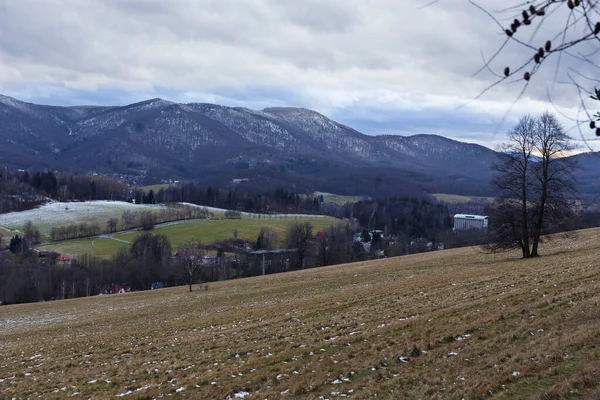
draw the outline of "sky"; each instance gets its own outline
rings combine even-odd
[[[412,0],[0,0],[0,93],[33,103],[60,105],[123,105],[156,97],[179,102],[205,102],[259,109],[274,106],[307,107],[369,135],[433,133],[494,148],[505,139],[505,134],[523,114],[550,111],[557,114],[581,151],[588,150],[582,138],[594,151],[600,148],[591,129],[578,130],[576,120],[585,120],[577,87],[570,83],[574,70],[585,88],[594,82],[583,77],[597,74],[593,66],[575,57],[548,57],[523,93],[524,80],[513,77],[485,92],[507,65],[515,69],[532,57],[532,50],[510,41],[488,67],[478,72],[507,39],[501,29],[508,26],[521,9],[506,9],[522,0],[482,0],[476,5],[466,0]],[[556,12],[541,27],[518,31],[519,39],[537,48],[556,35],[556,26],[564,26],[567,16]],[[589,51],[593,45],[585,43],[577,51]],[[497,25],[481,8],[493,15],[501,26]]]

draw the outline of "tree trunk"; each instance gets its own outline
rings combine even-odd
[[[547,199],[548,191],[548,160],[544,160],[542,167],[543,169],[542,174],[541,191],[539,205],[539,212],[534,232],[533,243],[531,254],[531,257],[538,257],[538,249],[540,238],[542,233],[544,217],[545,205]]]
[[[526,177],[528,160],[525,160],[525,167],[523,173],[521,185],[522,185],[522,217],[521,215],[523,226],[522,234],[523,248],[523,258],[529,258],[531,255],[530,251],[529,232],[528,226],[529,226],[527,207],[527,181]]]

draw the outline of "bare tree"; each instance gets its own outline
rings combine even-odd
[[[334,265],[348,262],[352,260],[352,235],[353,235],[352,231],[348,225],[336,225],[332,224],[323,234],[317,234],[316,243],[317,261],[320,266]]]
[[[490,12],[473,0],[468,0],[494,21],[505,38],[503,43],[490,58],[486,59],[480,71],[491,71],[497,79],[479,95],[481,96],[495,85],[522,80],[523,87],[519,97],[524,94],[534,78],[551,59],[555,60],[554,82],[557,81],[559,70],[563,72],[562,78],[576,89],[580,99],[579,109],[586,117],[575,120],[581,132],[581,126],[587,124],[600,137],[600,129],[594,122],[600,120],[600,113],[589,113],[585,100],[589,98],[598,101],[600,97],[600,91],[595,87],[600,81],[596,76],[600,69],[600,64],[595,60],[600,49],[600,0],[541,0],[523,1],[514,6],[510,6],[498,11]],[[500,71],[493,71],[499,65],[495,62],[501,58],[509,44],[515,44],[528,52],[523,58],[515,57],[510,58],[512,65],[500,64]],[[580,68],[573,68],[566,60],[576,62]],[[499,22],[510,18],[510,25]],[[540,39],[536,38],[541,31],[545,36]],[[586,73],[585,69],[590,69],[592,73]],[[582,132],[582,139],[587,142]]]
[[[198,272],[202,262],[202,257],[204,254],[200,241],[188,241],[179,245],[179,249],[177,255],[178,260],[187,278],[189,287],[189,292],[192,292],[192,286],[197,277],[197,272]]]
[[[261,249],[272,250],[277,249],[277,235],[274,230],[270,227],[262,227],[257,239],[257,244],[256,246],[257,250]]]
[[[32,221],[28,220],[29,221],[26,221],[23,227],[24,237],[29,243],[34,244],[40,243],[40,239],[41,237],[39,229],[33,225]]]
[[[107,227],[109,232],[116,232],[118,223],[118,219],[113,217],[114,218],[110,218],[107,222]]]
[[[140,213],[140,223],[142,224],[142,228],[145,230],[150,230],[154,229],[155,222],[155,218],[154,214],[150,211],[144,211]]]
[[[573,212],[567,194],[574,192],[573,173],[578,167],[571,158],[564,157],[572,148],[568,137],[554,115],[545,112],[538,118],[524,117],[509,134],[509,142],[502,147],[501,159],[495,166],[496,173],[492,182],[500,192],[492,212],[493,221],[492,234],[494,244],[489,246],[491,250],[498,250],[520,248],[524,258],[538,256],[538,248],[543,234],[566,229],[565,221]]]
[[[534,137],[535,149],[542,159],[531,168],[537,181],[535,186],[538,190],[538,199],[535,204],[535,213],[532,226],[534,230],[531,257],[537,256],[540,239],[545,227],[552,228],[561,224],[573,211],[565,194],[575,192],[573,173],[578,167],[572,159],[564,156],[573,148],[570,142],[570,138],[565,132],[555,116],[549,113],[543,113],[538,120]]]
[[[122,213],[121,222],[124,228],[125,227],[129,227],[135,224],[136,216],[132,211],[127,210]]]
[[[508,134],[508,142],[500,147],[500,160],[493,165],[495,172],[492,183],[499,191],[496,201],[495,213],[498,229],[492,248],[499,250],[502,249],[521,248],[524,258],[530,257],[529,206],[529,188],[532,180],[531,165],[533,156],[536,122],[531,116],[525,115],[519,122]]]
[[[296,249],[299,267],[301,269],[303,268],[304,262],[307,252],[310,247],[312,239],[312,225],[309,221],[304,223],[297,223],[290,226],[286,235],[288,249]]]

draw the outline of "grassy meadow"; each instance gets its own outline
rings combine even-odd
[[[37,248],[43,251],[49,251],[67,254],[75,258],[85,254],[98,257],[104,259],[108,259],[117,254],[120,249],[128,249],[131,245],[108,238],[93,237],[95,238],[89,238],[77,239],[45,245],[39,246]]]
[[[368,197],[364,196],[348,196],[335,194],[324,192],[317,192],[313,193],[313,197],[318,197],[323,194],[324,202],[329,203],[334,203],[339,205],[343,205],[349,203],[356,203]]]
[[[196,220],[158,227],[151,232],[154,234],[165,234],[170,241],[173,247],[177,247],[181,243],[190,240],[199,240],[204,244],[208,244],[232,238],[234,230],[238,230],[238,238],[252,242],[255,242],[262,227],[271,227],[276,232],[280,246],[284,244],[287,229],[294,223],[310,222],[313,226],[313,234],[319,231],[327,229],[333,223],[341,223],[341,220],[329,217],[325,218],[302,217],[297,219],[288,216],[288,219],[262,219],[210,220]],[[132,242],[140,235],[140,231],[115,235],[113,237]]]
[[[0,307],[0,398],[158,398],[239,399],[330,399],[348,397],[359,399],[465,399],[483,398],[584,399],[600,397],[600,279],[598,229],[581,231],[574,239],[556,238],[543,245],[541,258],[520,260],[517,253],[485,254],[478,248],[464,248],[215,283],[188,292],[186,287],[71,300]]]
[[[161,190],[165,190],[172,186],[177,186],[177,184],[170,184],[166,183],[168,184],[159,184],[143,186],[137,188],[145,192],[149,192],[151,190],[155,193],[157,193]]]
[[[196,220],[176,223],[160,226],[150,232],[154,234],[165,234],[175,250],[180,243],[190,240],[199,240],[204,244],[210,244],[215,242],[229,239],[233,237],[233,232],[237,229],[239,238],[255,243],[261,228],[269,226],[277,233],[280,246],[284,246],[286,231],[292,223],[309,222],[313,225],[313,234],[328,227],[333,223],[343,223],[338,219],[319,216],[319,218],[307,217],[297,218],[288,216],[286,220],[268,219],[207,220]],[[128,248],[129,244],[108,238],[94,238],[67,240],[37,247],[41,250],[54,251],[76,257],[86,254],[107,258],[114,256],[120,248]],[[110,235],[111,237],[127,242],[133,242],[142,232],[137,231],[127,233]]]

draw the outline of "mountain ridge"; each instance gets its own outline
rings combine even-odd
[[[476,144],[462,142],[436,135],[422,134],[407,136],[383,135],[368,135],[307,108],[283,107],[268,107],[260,110],[207,103],[179,103],[157,98],[120,106],[51,106],[24,102],[0,94],[0,163],[17,168],[45,168],[78,173],[90,172],[139,176],[149,182],[165,179],[190,179],[217,186],[225,186],[234,179],[247,178],[246,185],[291,187],[296,190],[319,190],[347,194],[394,194],[440,192],[474,195],[489,195],[491,190],[489,183],[492,161],[498,155],[492,149]]]

